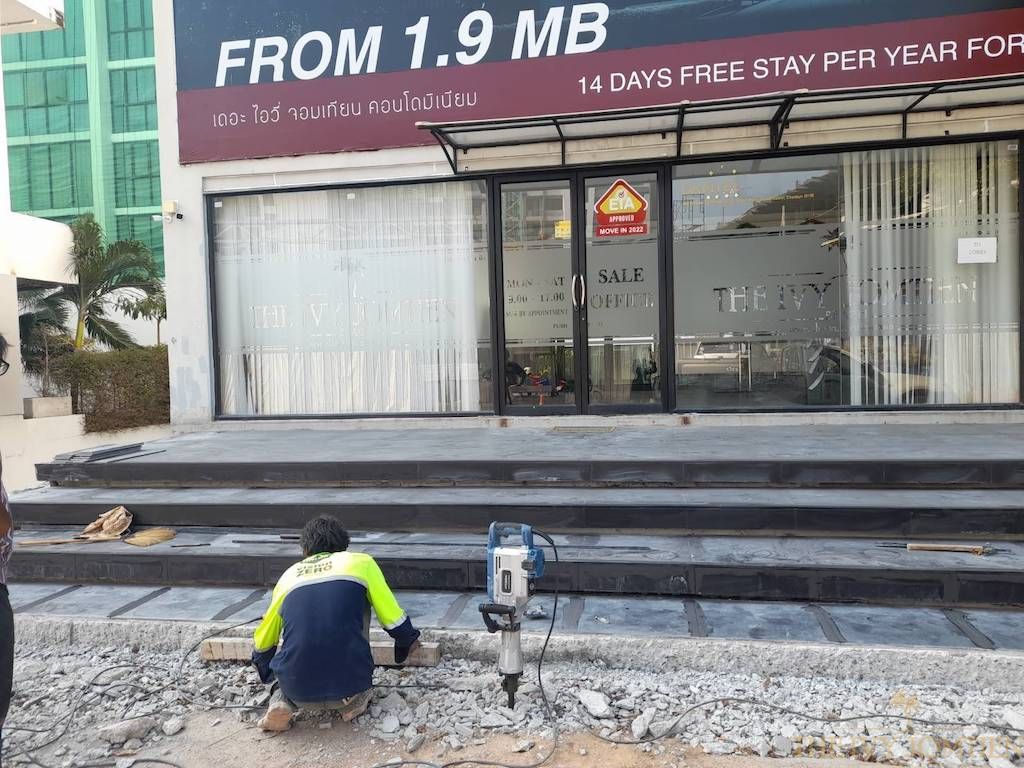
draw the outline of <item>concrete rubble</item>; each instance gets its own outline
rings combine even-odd
[[[558,660],[544,669],[545,688],[562,733],[590,731],[621,741],[649,741],[629,748],[659,755],[669,744],[698,748],[711,755],[746,754],[781,757],[849,757],[921,768],[1009,768],[1024,757],[1024,733],[999,730],[1024,725],[1024,691],[1011,693],[947,686],[901,686],[865,680],[719,673],[684,669],[647,671],[613,668],[596,662]],[[195,657],[118,647],[95,649],[54,647],[18,652],[14,704],[5,731],[6,765],[28,764],[26,749],[45,764],[61,768],[130,758],[134,754],[173,754],[176,741],[189,738],[188,716],[202,712],[255,725],[268,694],[251,667],[241,664],[204,664]],[[456,753],[495,732],[513,737],[509,753],[543,751],[552,734],[533,670],[525,676],[514,709],[509,709],[493,664],[448,659],[435,669],[378,670],[376,695],[367,713],[348,726],[327,713],[305,712],[299,716],[315,727],[358,728],[380,742],[382,759],[418,753],[427,757]],[[887,713],[896,717],[829,723],[747,703],[714,701],[723,697],[754,700],[828,719]],[[971,723],[965,726],[929,726],[905,717]],[[39,748],[59,735],[71,712],[75,712],[64,737]],[[712,702],[680,720],[681,713],[700,702]]]

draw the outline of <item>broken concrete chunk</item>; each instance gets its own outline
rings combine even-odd
[[[637,717],[632,721],[631,728],[633,738],[637,740],[643,739],[646,735],[655,716],[658,710],[654,708],[647,708]]]
[[[157,721],[150,717],[144,717],[103,726],[98,730],[97,734],[100,739],[111,744],[122,744],[131,739],[142,739],[157,725]]]
[[[578,695],[579,700],[583,705],[591,716],[598,719],[602,719],[612,717],[612,712],[609,703],[609,699],[605,694],[591,690],[581,690]]]
[[[396,691],[391,691],[385,698],[378,702],[379,705],[383,711],[391,711],[397,713],[405,709],[407,706],[405,699]]]
[[[939,753],[939,748],[935,739],[929,735],[915,736],[911,741],[911,750],[914,754],[929,760],[935,759]]]
[[[652,737],[656,739],[661,739],[673,730],[678,722],[676,718],[669,720],[665,720],[652,722],[649,728],[649,732]]]
[[[1003,712],[1004,718],[1009,726],[1020,731],[1024,731],[1024,712],[1006,707]]]
[[[163,733],[168,736],[173,736],[182,731],[184,727],[184,722],[182,718],[175,717],[169,719],[163,723],[162,728]]]
[[[496,728],[507,727],[511,725],[511,723],[507,718],[497,713],[486,713],[480,721],[480,726],[483,728]]]
[[[781,757],[787,757],[792,753],[793,747],[793,743],[791,739],[783,735],[776,735],[772,741],[772,748],[775,754]]]
[[[381,720],[378,727],[381,732],[387,734],[394,734],[398,732],[401,727],[401,723],[396,715],[392,713],[387,713]]]
[[[737,750],[737,745],[731,742],[715,741],[717,742],[705,743],[700,746],[706,754],[722,756],[723,755],[733,754]]]

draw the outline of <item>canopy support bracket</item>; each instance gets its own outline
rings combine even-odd
[[[564,134],[557,118],[552,118],[552,122],[558,134],[560,147],[560,157],[562,166],[566,166],[567,154],[566,138]]]
[[[454,175],[459,175],[457,163],[457,148],[443,137],[438,129],[431,129],[430,132],[440,146],[450,167]],[[451,146],[451,152],[448,151]]]
[[[796,100],[796,96],[789,96],[781,103],[770,121],[770,142],[772,151],[776,151],[780,149],[782,145],[784,134],[788,119],[791,113]]]
[[[903,140],[908,139],[909,120],[909,116],[923,101],[941,90],[943,86],[940,84],[933,87],[919,96],[903,110],[901,117],[901,135]]]
[[[686,109],[686,102],[680,105],[678,116],[676,131],[676,157],[681,157],[682,153],[682,146]]]

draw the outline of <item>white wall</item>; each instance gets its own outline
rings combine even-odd
[[[110,433],[84,433],[84,416],[69,416],[29,419],[22,419],[20,414],[15,416],[0,416],[0,455],[3,465],[3,476],[5,487],[12,492],[41,485],[35,478],[35,464],[51,461],[55,455],[107,444],[120,444],[151,441],[171,436],[172,432],[170,425],[147,427]]]
[[[5,375],[0,377],[0,418],[14,416],[20,419],[22,412],[21,369],[19,347],[17,301],[17,280],[9,275],[0,274],[0,332],[12,346],[6,359],[10,364],[10,371]]]

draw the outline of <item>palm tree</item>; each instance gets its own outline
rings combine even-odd
[[[84,347],[86,332],[94,340],[112,348],[124,348],[136,344],[130,334],[108,315],[121,301],[142,299],[159,290],[160,282],[157,267],[147,246],[137,240],[122,240],[107,244],[101,227],[92,214],[85,214],[72,222],[73,245],[69,270],[77,284],[66,286],[60,295],[75,308],[77,317],[75,336],[75,349]]]
[[[118,303],[118,308],[125,314],[136,320],[142,319],[156,322],[156,345],[161,346],[161,325],[167,318],[166,296],[163,283],[161,281],[155,290],[147,296],[136,298],[122,298]]]
[[[33,288],[19,292],[19,333],[21,340],[22,365],[24,372],[38,380],[41,395],[48,396],[54,392],[51,364],[60,356],[69,352],[73,345],[67,330],[69,315],[69,307],[60,289],[48,288]]]

